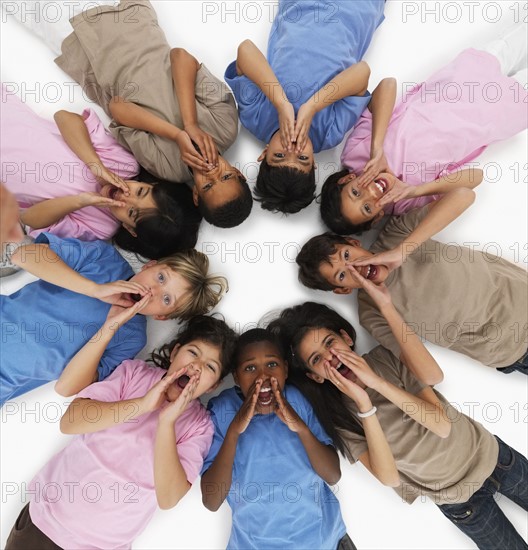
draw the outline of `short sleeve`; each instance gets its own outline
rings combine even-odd
[[[184,468],[188,482],[192,484],[196,479],[200,473],[204,460],[207,456],[212,442],[214,431],[213,425],[207,412],[204,410],[200,412],[200,420],[193,424],[192,432],[189,436],[177,441],[178,454],[183,468]]]
[[[105,167],[124,179],[133,179],[139,172],[139,164],[132,154],[119,144],[116,140],[107,130],[95,111],[91,109],[85,109],[82,115],[92,143],[96,152],[101,159]]]
[[[98,379],[103,380],[108,377],[121,362],[135,357],[146,344],[146,317],[137,315],[120,328],[111,340],[100,361],[98,368]]]
[[[214,461],[224,441],[225,433],[222,427],[223,423],[220,422],[220,415],[222,415],[223,407],[219,404],[217,399],[214,398],[209,401],[208,408],[214,431],[212,442],[202,467],[201,476],[207,471]]]
[[[53,251],[70,267],[79,273],[83,266],[88,263],[104,262],[110,251],[113,258],[113,247],[101,241],[85,242],[71,238],[61,238],[49,233],[41,233],[36,239],[36,244],[48,244]]]
[[[409,235],[428,214],[430,206],[427,204],[419,208],[414,209],[400,216],[393,216],[386,224],[382,231],[382,235],[399,236],[402,240]]]
[[[232,90],[238,105],[240,119],[243,126],[259,139],[266,143],[270,140],[273,134],[279,127],[278,115],[274,107],[257,85],[244,75],[237,75],[236,70],[236,61],[233,61],[227,68],[224,76],[225,80]]]
[[[77,395],[78,398],[83,398],[92,399],[105,402],[113,402],[123,400],[131,380],[138,365],[138,361],[126,360],[121,363],[106,380],[94,383],[81,391]]]
[[[353,463],[358,461],[360,456],[368,450],[368,446],[365,437],[359,434],[352,432],[348,430],[338,429],[338,431],[342,437],[344,441],[345,447],[345,455],[348,460]]]
[[[359,322],[381,345],[389,350],[395,357],[399,358],[401,354],[401,350],[386,320],[367,294],[362,290],[358,290]]]

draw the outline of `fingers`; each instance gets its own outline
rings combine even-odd
[[[373,161],[369,161],[365,166],[362,173],[357,180],[358,187],[364,187],[374,179],[376,172]]]
[[[218,154],[216,146],[213,139],[210,135],[206,135],[204,142],[205,153],[206,157],[206,161],[213,166],[217,166],[218,162]]]
[[[190,167],[195,170],[200,170],[206,172],[210,171],[211,167],[198,153],[189,153],[187,152],[182,155],[182,159],[184,163]]]
[[[390,203],[396,202],[401,197],[402,193],[402,192],[389,191],[388,193],[387,193],[378,200],[376,204],[378,206],[383,206]]]
[[[280,409],[284,411],[285,406],[280,387],[276,378],[272,376],[271,381],[272,391],[273,391],[277,404],[279,408]]]
[[[364,278],[354,266],[354,265],[346,263],[345,265],[348,269],[353,278],[363,287],[369,282],[371,282]]]
[[[336,369],[331,366],[329,362],[325,360],[324,365],[325,372],[326,374],[326,378],[333,384],[341,391],[344,391],[344,382],[346,379],[341,375],[339,373]]]
[[[93,205],[92,206],[107,208],[114,207],[125,207],[126,203],[108,198],[102,197],[101,198],[97,198]]]

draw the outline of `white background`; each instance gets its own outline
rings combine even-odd
[[[237,229],[221,230],[204,224],[198,248],[210,253],[213,270],[228,275],[231,290],[218,308],[238,330],[259,319],[267,312],[309,299],[322,301],[336,308],[358,327],[358,349],[361,354],[373,348],[374,342],[357,324],[356,297],[338,297],[328,293],[307,291],[296,282],[295,252],[310,236],[323,232],[316,203],[301,213],[288,218],[262,211],[256,204],[250,219]],[[379,29],[365,58],[372,68],[371,89],[385,76],[397,77],[402,91],[405,82],[420,82],[464,48],[484,44],[519,17],[527,20],[526,2],[409,2],[388,0],[385,21]],[[391,489],[383,487],[360,465],[353,466],[342,461],[342,479],[336,487],[347,529],[359,549],[420,549],[473,548],[473,543],[446,520],[431,501],[403,504]],[[504,143],[493,145],[478,159],[488,176],[477,191],[477,199],[471,209],[439,236],[445,242],[478,243],[477,247],[527,265],[527,135],[526,131]],[[1,546],[26,500],[25,484],[70,438],[59,433],[58,420],[67,400],[55,394],[51,383],[6,405],[1,412]],[[275,2],[213,2],[163,1],[154,3],[170,45],[186,48],[220,77],[235,55],[238,43],[249,37],[265,51]],[[445,372],[445,381],[437,388],[463,412],[484,423],[487,428],[526,455],[527,449],[527,378],[519,374],[503,375],[455,352],[427,345]],[[1,80],[18,85],[19,95],[47,118],[60,108],[80,112],[86,103],[78,86],[71,102],[67,83],[71,80],[54,65],[52,54],[14,20],[2,21],[1,54]],[[158,511],[147,529],[135,542],[134,548],[224,548],[230,532],[230,510],[225,504],[218,513],[210,513],[202,506],[198,482],[187,497],[172,511]],[[262,146],[243,129],[238,140],[226,155],[254,182],[257,158]],[[521,534],[527,538],[527,514],[504,498],[499,503]],[[319,156],[318,186],[337,165],[342,146]],[[150,325],[149,351],[167,338],[169,323]],[[4,294],[31,278],[24,274],[4,285]]]

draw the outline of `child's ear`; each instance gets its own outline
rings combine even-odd
[[[324,382],[324,378],[321,376],[311,372],[305,372],[306,376],[315,382],[321,384]]]
[[[236,372],[235,370],[232,374],[234,381],[237,386],[239,386],[239,384],[238,377]]]
[[[193,202],[195,206],[198,206],[199,202],[199,197],[198,190],[196,184],[195,184],[192,189],[192,196]]]
[[[141,267],[141,271],[142,271],[153,266],[157,264],[157,261],[155,260],[151,260],[145,264]]]
[[[352,346],[354,345],[354,341],[352,339],[344,329],[341,329],[340,332],[341,335],[347,344],[347,345]]]
[[[356,177],[355,173],[350,173],[340,178],[337,183],[340,185],[341,185],[345,184],[354,179],[356,179]]]
[[[137,238],[137,233],[135,232],[135,228],[126,223],[123,222],[122,224],[123,228],[127,230],[133,237]]]
[[[262,162],[264,159],[266,155],[268,150],[269,144],[267,144],[260,155],[257,159],[258,162]]]
[[[334,288],[332,292],[339,295],[345,295],[350,294],[353,290],[352,288],[348,287],[336,287],[338,288]]]
[[[181,347],[180,344],[176,344],[171,352],[170,357],[170,361],[172,362],[177,353],[179,348]]]
[[[168,320],[168,317],[164,315],[155,315],[151,317],[156,320],[163,321]]]

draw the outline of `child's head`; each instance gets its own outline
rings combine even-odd
[[[321,194],[321,216],[325,225],[335,233],[340,234],[360,234],[364,231],[368,230],[383,217],[384,211],[382,207],[376,205],[377,201],[392,188],[390,174],[382,174],[363,188],[359,188],[356,183],[356,175],[344,169],[329,176],[323,186]]]
[[[127,204],[125,207],[111,207],[112,214],[123,223],[114,237],[115,243],[122,248],[139,254],[147,258],[157,259],[179,251],[186,250],[195,246],[202,216],[193,203],[191,191],[186,185],[163,181],[153,185],[149,183],[129,181],[130,196],[124,196],[121,191],[114,187],[108,191]],[[102,191],[106,192],[106,185]]]
[[[145,264],[140,272],[133,276],[131,280],[142,284],[151,289],[152,297],[141,313],[145,315],[150,315],[159,320],[171,318],[189,319],[194,316],[206,313],[216,306],[228,288],[227,280],[221,276],[208,275],[209,261],[206,255],[195,250],[191,249],[156,261],[153,260]],[[132,298],[139,299],[139,295]]]
[[[235,332],[222,320],[201,315],[193,318],[181,328],[179,334],[175,339],[152,354],[151,359],[157,366],[167,370],[171,374],[185,368],[185,372],[167,389],[167,397],[169,401],[174,401],[188,382],[192,375],[199,373],[200,379],[192,398],[198,398],[203,394],[214,390],[229,371],[237,338]]]
[[[325,360],[340,371],[341,375],[351,379],[356,379],[352,371],[340,363],[330,350],[353,351],[356,333],[352,325],[335,311],[325,305],[312,302],[307,302],[300,305],[285,309],[278,318],[271,322],[267,329],[279,337],[285,346],[289,346],[289,358],[291,382],[298,387],[313,406],[316,414],[339,451],[343,452],[345,448],[345,441],[339,429],[362,433],[362,428],[347,411],[343,395],[327,378],[324,366]]]
[[[280,339],[266,329],[256,328],[243,333],[238,340],[234,357],[233,377],[245,397],[253,391],[257,382],[261,382],[256,405],[256,412],[260,414],[268,414],[274,412],[277,404],[272,388],[272,378],[276,378],[279,389],[283,390],[288,373],[288,365],[284,357]]]
[[[346,265],[348,263],[373,256],[371,252],[361,247],[361,243],[357,240],[330,233],[326,233],[312,238],[303,246],[296,259],[299,269],[299,281],[308,288],[328,291],[332,291],[337,294],[348,294],[360,286]],[[383,265],[356,267],[360,275],[376,284],[380,284],[385,281],[389,273],[388,268]]]
[[[276,132],[258,159],[261,163],[255,187],[255,195],[262,207],[267,210],[289,214],[295,213],[308,206],[315,199],[315,164],[312,144],[310,139],[302,152],[288,151],[281,144],[279,132]]]
[[[194,181],[193,196],[193,201],[206,221],[217,227],[228,228],[240,225],[250,214],[253,203],[252,195],[246,180],[240,171],[232,166],[223,157],[218,156],[218,166],[207,172],[194,169],[193,176]]]

